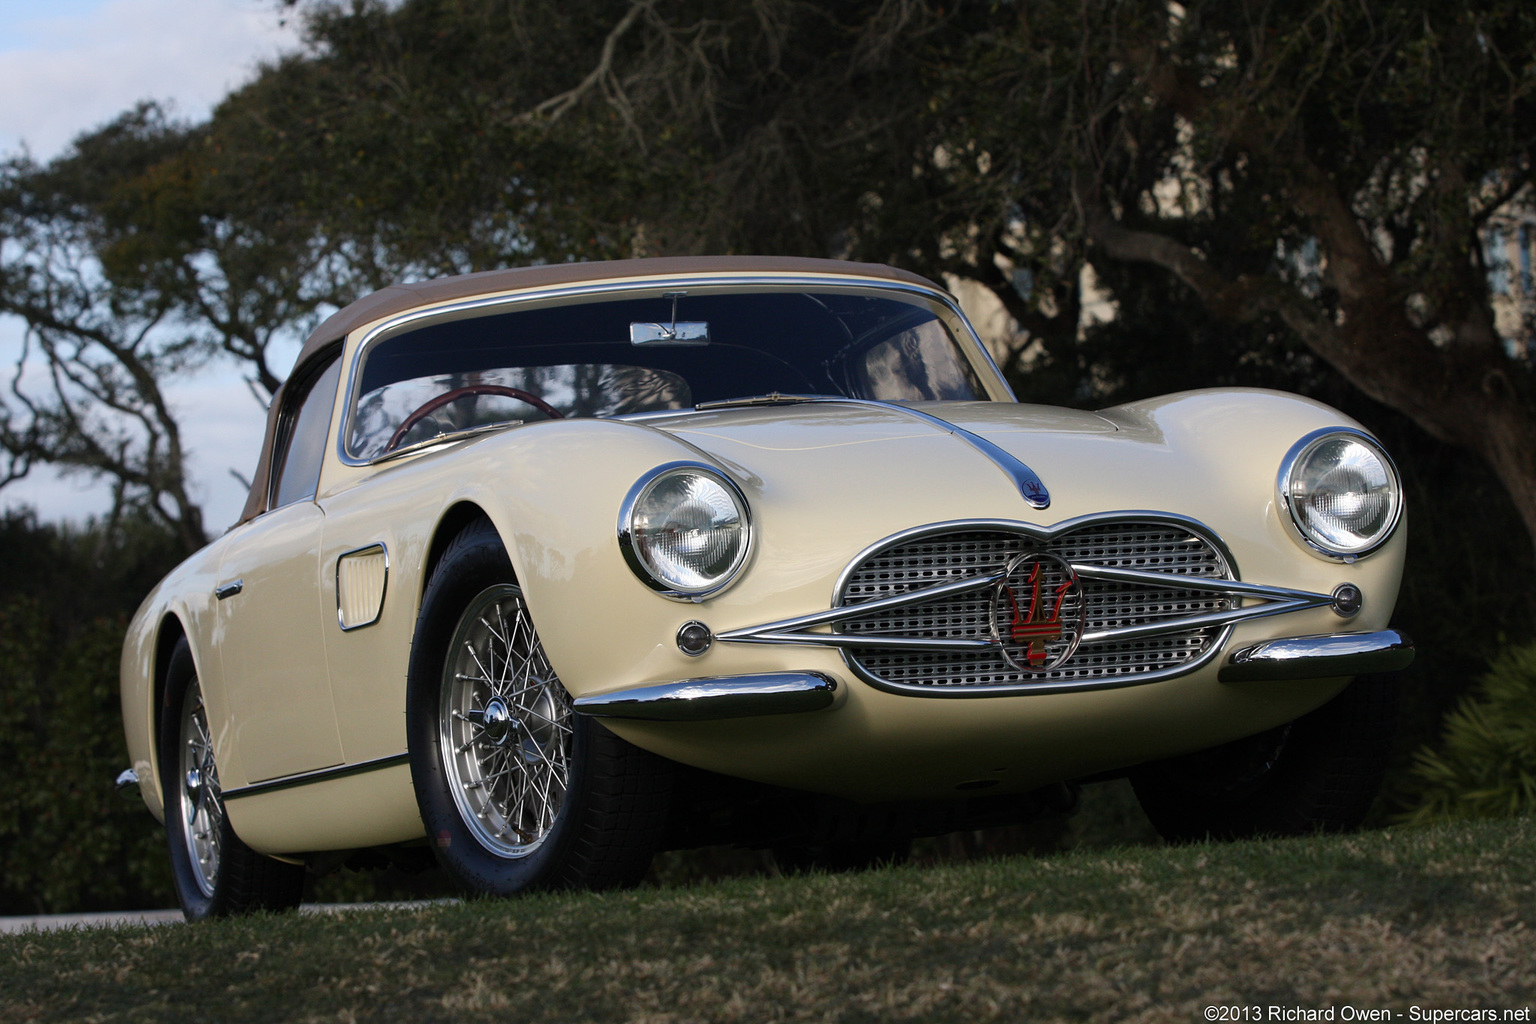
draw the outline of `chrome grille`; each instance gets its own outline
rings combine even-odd
[[[1178,523],[1150,521],[1114,522],[1085,525],[1047,540],[1001,529],[977,529],[935,534],[900,541],[867,557],[848,574],[837,604],[850,606],[1001,570],[1014,555],[1041,550],[1070,562],[1185,576],[1231,578],[1223,555],[1205,538]],[[848,657],[872,679],[899,684],[946,687],[1017,685],[1088,681],[1175,670],[1209,651],[1224,627],[1205,627],[1135,639],[1084,641],[1064,665],[1049,671],[1023,671],[1009,664],[997,650],[961,651],[849,648]],[[1087,613],[1085,632],[1141,625],[1233,608],[1231,597],[1169,585],[1152,586],[1082,579]],[[948,639],[985,639],[991,636],[992,591],[988,588],[842,621],[838,630],[845,634]]]

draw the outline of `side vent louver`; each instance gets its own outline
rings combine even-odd
[[[350,630],[370,625],[377,621],[381,613],[387,584],[388,564],[386,549],[381,543],[342,554],[337,563],[337,599],[339,624],[342,630]]]

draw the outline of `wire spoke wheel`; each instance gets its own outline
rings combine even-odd
[[[199,687],[194,683],[185,690],[180,717],[180,809],[186,846],[194,879],[204,896],[213,897],[220,867],[220,851],[224,812],[207,717]]]
[[[413,783],[421,818],[439,864],[469,894],[508,896],[535,890],[636,884],[644,874],[668,821],[673,774],[664,761],[623,741],[594,720],[580,716],[551,665],[501,539],[489,519],[471,521],[447,544],[423,593],[407,679],[406,722]]]
[[[188,641],[181,637],[173,647],[165,672],[165,714],[157,725],[157,751],[167,846],[176,894],[187,920],[200,920],[261,910],[278,911],[299,905],[305,881],[305,866],[261,855],[243,843],[227,817],[212,739],[213,732]]]
[[[465,825],[484,848],[505,859],[523,858],[537,850],[553,830],[570,788],[573,728],[570,700],[554,673],[535,632],[519,589],[500,583],[478,593],[461,615],[445,660],[440,695],[438,744],[448,786]]]

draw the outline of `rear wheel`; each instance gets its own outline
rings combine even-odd
[[[1279,728],[1191,755],[1143,766],[1130,776],[1140,804],[1159,833],[1170,842],[1349,831],[1360,826],[1380,786],[1387,761],[1396,713],[1397,690],[1395,676],[1362,676],[1329,703]]]
[[[550,666],[498,535],[483,519],[467,528],[449,545],[426,590],[410,662],[407,722],[413,781],[421,814],[441,864],[467,891],[501,895],[548,887],[606,887],[638,883],[648,867],[666,821],[672,781],[668,763],[623,741],[596,722],[573,713],[570,698]]]
[[[226,816],[208,720],[189,645],[183,637],[172,653],[167,676],[159,749],[165,811],[165,826],[174,883],[186,919],[195,920],[266,910],[284,910],[299,905],[306,869],[264,856],[250,849],[234,833]]]

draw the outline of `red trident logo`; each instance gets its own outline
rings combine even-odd
[[[1005,659],[1016,668],[1036,672],[1055,669],[1074,653],[1082,633],[1086,610],[1080,579],[1064,559],[1045,553],[1026,553],[1011,559],[1002,580],[997,584],[992,605],[992,631]],[[1063,641],[1066,646],[1052,654],[1051,647],[1060,648]]]

